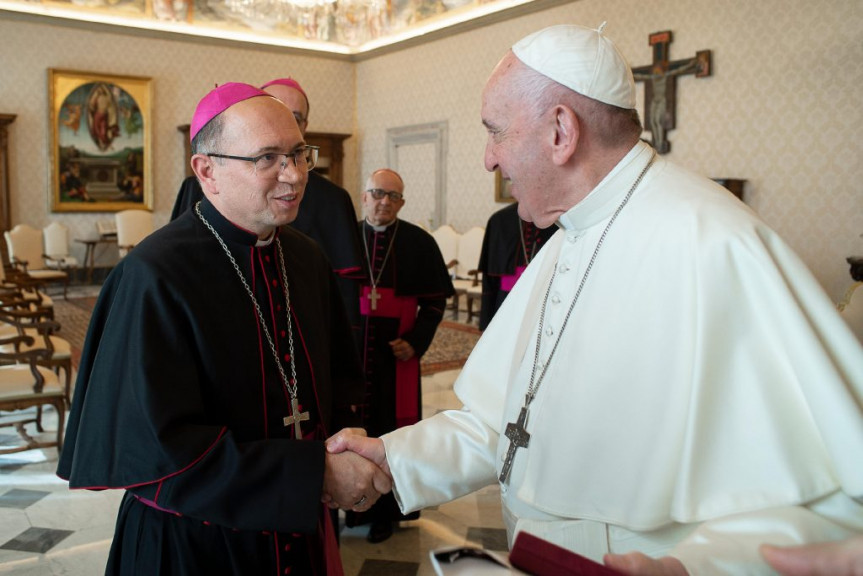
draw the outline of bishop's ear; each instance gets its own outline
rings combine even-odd
[[[204,154],[194,154],[190,161],[192,170],[201,184],[203,190],[216,190],[212,184],[214,180],[214,174],[213,159]]]
[[[559,105],[554,108],[554,141],[552,149],[552,159],[555,164],[559,165],[563,165],[567,163],[575,152],[578,142],[580,128],[578,118],[572,109],[567,106]]]

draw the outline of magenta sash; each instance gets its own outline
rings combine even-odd
[[[414,327],[418,302],[417,297],[396,296],[394,290],[390,288],[377,288],[378,299],[376,309],[372,310],[370,297],[371,291],[371,286],[363,286],[362,292],[360,296],[360,311],[363,316],[393,318],[399,319],[398,335],[403,335]],[[419,422],[418,408],[419,404],[419,359],[416,355],[407,361],[396,360],[396,422],[397,428]]]
[[[522,274],[526,268],[525,266],[517,266],[514,275],[507,275],[501,276],[500,284],[500,288],[502,291],[509,292],[512,290],[515,284]]]

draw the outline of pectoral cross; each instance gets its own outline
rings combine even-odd
[[[501,473],[499,479],[501,483],[508,484],[515,453],[518,448],[526,448],[530,440],[530,435],[525,429],[528,412],[528,407],[526,404],[521,410],[516,422],[507,424],[505,435],[510,441],[510,443]]]
[[[293,424],[295,429],[295,439],[302,439],[302,434],[300,422],[303,421],[307,421],[310,419],[309,412],[300,412],[297,398],[291,398],[291,415],[284,418],[283,422],[286,427]]]
[[[371,309],[376,311],[377,307],[377,302],[382,296],[376,291],[376,287],[373,285],[371,290],[367,297],[371,300]]]

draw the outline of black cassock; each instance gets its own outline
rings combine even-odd
[[[314,241],[287,227],[280,231],[291,301],[291,319],[300,409],[311,417],[302,424],[303,441],[294,439],[294,427],[282,424],[291,404],[254,306],[222,247],[193,211],[189,211],[145,239],[111,272],[100,294],[87,335],[58,473],[72,488],[127,489],[120,511],[107,572],[113,574],[243,574],[322,573],[326,551],[335,554],[333,533],[326,530],[329,515],[321,503],[326,435],[354,422],[350,405],[359,403],[363,391],[358,361],[336,281],[328,262]],[[286,309],[276,242],[257,248],[255,236],[230,224],[204,199],[201,212],[224,239],[257,299],[284,370],[291,377]]]
[[[478,268],[483,275],[482,283],[482,300],[480,314],[479,329],[485,330],[498,309],[502,304],[519,274],[519,269],[525,268],[553,234],[557,231],[556,225],[542,230],[531,223],[521,220],[517,213],[518,203],[513,203],[497,211],[489,218],[485,231]]]
[[[415,350],[415,363],[423,356],[431,344],[444,312],[446,299],[454,294],[450,277],[439,249],[432,236],[417,226],[402,220],[397,221],[378,233],[365,221],[359,222],[360,235],[365,236],[364,251],[367,247],[377,289],[390,289],[397,298],[411,298],[417,300],[412,310],[414,326],[405,332],[398,318],[362,315],[363,350],[361,354],[364,365],[366,385],[366,396],[361,406],[363,425],[371,436],[377,437],[400,426],[418,421],[421,417],[421,382],[418,367],[414,381],[401,380],[397,383],[397,361],[388,343],[398,337],[408,341]],[[367,514],[357,515],[349,512],[347,522],[349,526],[388,516],[402,520],[392,495],[385,495]],[[400,409],[397,389],[413,394],[416,400],[409,405],[402,400]],[[362,306],[368,308],[372,305],[368,298],[370,285],[367,279],[363,284],[366,302]],[[415,387],[407,392],[406,387]]]

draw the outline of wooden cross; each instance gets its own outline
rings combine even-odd
[[[679,75],[694,74],[696,78],[711,76],[711,50],[697,51],[695,57],[683,60],[669,61],[669,47],[672,40],[672,32],[668,30],[649,34],[649,43],[653,48],[653,61],[651,65],[632,68],[634,80],[645,82],[645,128],[651,132],[653,146],[660,155],[670,151],[670,144],[666,138],[666,132],[675,127],[676,91],[676,80]]]
[[[505,435],[510,441],[509,446],[505,460],[499,479],[500,482],[505,484],[509,482],[509,477],[516,450],[519,448],[526,448],[530,440],[530,435],[525,429],[528,412],[528,407],[526,404],[521,410],[516,423],[508,423],[506,428]]]
[[[373,285],[371,290],[367,297],[371,300],[371,309],[376,311],[377,307],[377,302],[382,296],[376,291],[376,287]]]
[[[307,421],[310,419],[309,412],[300,412],[297,398],[291,398],[291,415],[284,418],[283,421],[285,427],[289,426],[293,423],[295,430],[295,439],[302,439],[301,421]]]

